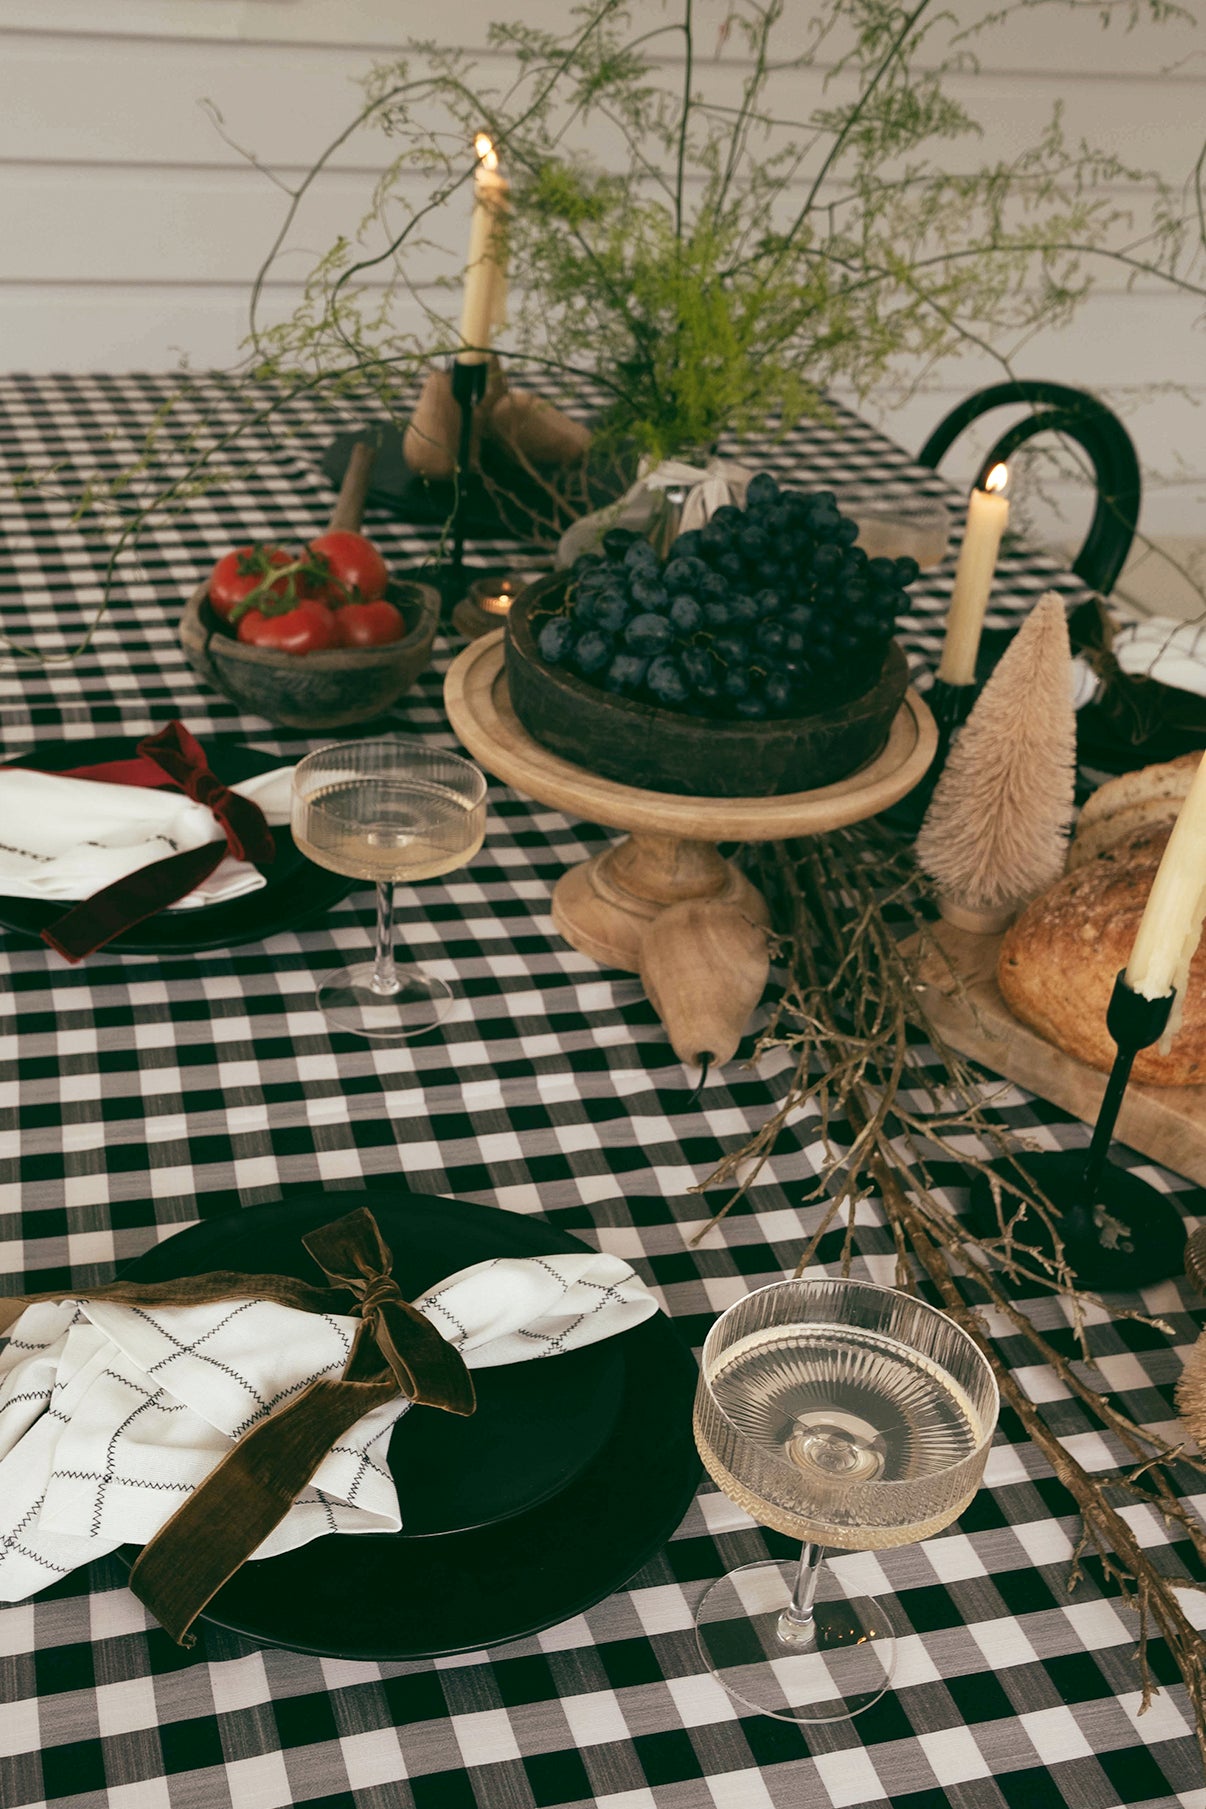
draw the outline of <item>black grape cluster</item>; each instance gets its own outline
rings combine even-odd
[[[877,677],[918,567],[912,559],[869,558],[855,543],[858,525],[840,513],[832,492],[803,493],[780,488],[770,473],[759,473],[748,485],[746,508],[720,507],[702,529],[680,534],[664,564],[647,541],[619,527],[604,534],[602,554],[582,556],[574,566],[563,612],[546,619],[538,634],[539,653],[548,664],[565,668],[607,691],[691,714],[751,720],[796,716],[862,693]]]

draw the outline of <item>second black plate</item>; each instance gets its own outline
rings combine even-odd
[[[620,1587],[678,1526],[700,1476],[690,1428],[696,1366],[667,1319],[659,1314],[620,1336],[566,1356],[476,1373],[480,1412],[467,1422],[419,1409],[400,1420],[389,1449],[406,1530],[398,1535],[329,1535],[285,1556],[247,1563],[217,1594],[203,1618],[263,1642],[327,1656],[377,1660],[436,1657],[471,1650],[530,1634],[576,1614]],[[125,1273],[141,1281],[171,1278],[223,1267],[316,1276],[299,1240],[305,1232],[363,1204],[369,1206],[393,1251],[402,1290],[412,1296],[455,1269],[488,1257],[585,1250],[590,1247],[542,1221],[465,1202],[414,1195],[400,1186],[339,1194],[317,1193],[203,1222],[155,1247]]]
[[[107,948],[117,954],[162,955],[197,953],[242,945],[300,925],[330,908],[361,882],[317,867],[296,849],[287,826],[272,830],[277,858],[264,869],[266,886],[237,899],[190,911],[162,911],[113,939]],[[134,757],[138,738],[108,737],[92,740],[45,743],[12,764],[50,772]],[[228,786],[282,765],[282,757],[257,750],[232,737],[212,736],[202,742],[214,773]],[[36,941],[70,906],[0,895],[0,928]]]

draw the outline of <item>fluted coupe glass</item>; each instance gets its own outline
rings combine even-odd
[[[800,1562],[761,1561],[733,1571],[707,1589],[696,1615],[700,1651],[725,1689],[748,1706],[778,1718],[807,1722],[845,1719],[872,1705],[890,1683],[896,1653],[890,1623],[877,1601],[848,1599],[821,1560],[826,1546],[855,1551],[897,1546],[927,1538],[958,1518],[980,1485],[998,1414],[998,1392],[990,1365],[975,1343],[948,1316],[897,1290],[852,1280],[790,1280],[755,1291],[721,1314],[705,1342],[695,1405],[695,1437],[703,1463],[721,1490],[762,1524],[804,1542]]]
[[[445,981],[413,966],[400,972],[394,960],[393,885],[441,875],[469,863],[484,842],[486,780],[474,764],[411,736],[393,735],[327,746],[301,759],[294,772],[291,825],[294,841],[307,857],[330,870],[377,883],[376,959],[333,972],[318,989],[318,1004],[331,1026],[380,1041],[399,1041],[433,1028],[448,1012],[454,995]]]

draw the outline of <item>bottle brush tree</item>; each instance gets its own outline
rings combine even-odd
[[[1044,593],[1003,655],[952,749],[916,843],[919,863],[938,885],[945,915],[967,928],[1001,929],[1018,908],[1048,888],[1063,872],[1074,801],[1076,732],[1072,693],[1072,660],[1064,603],[1056,592]]]

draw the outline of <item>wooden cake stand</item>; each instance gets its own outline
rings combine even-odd
[[[699,899],[734,904],[761,924],[769,921],[762,894],[718,851],[718,842],[774,841],[831,830],[875,815],[908,794],[928,769],[937,745],[937,729],[928,708],[911,690],[905,697],[881,754],[857,773],[820,789],[776,796],[743,799],[678,796],[603,779],[541,747],[521,726],[511,706],[504,666],[504,629],[474,641],[453,662],[445,681],[445,707],[454,730],[469,753],[492,774],[541,803],[598,824],[627,831],[625,838],[565,873],[554,888],[551,913],[557,930],[571,945],[607,966],[641,972],[641,943],[649,923],[668,908]]]

